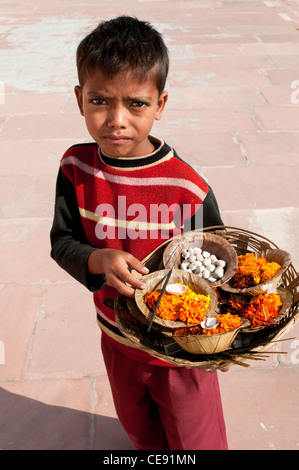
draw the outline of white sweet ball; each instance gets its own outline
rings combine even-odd
[[[202,266],[202,262],[197,260],[192,263],[197,267]]]
[[[206,258],[210,257],[210,253],[207,251],[203,251],[202,254],[204,258]]]
[[[192,272],[196,270],[198,268],[192,263],[190,263],[189,266],[189,268]]]
[[[208,266],[212,263],[211,262],[210,258],[206,258],[204,259],[202,264],[207,267]]]
[[[188,269],[189,265],[189,263],[183,263],[180,265],[180,269],[184,270],[185,271]]]
[[[189,258],[189,260],[192,264],[195,260],[196,262],[196,256],[193,254],[191,254]]]
[[[214,264],[211,263],[211,264],[207,266],[207,269],[211,272],[215,271],[216,268]]]
[[[195,247],[194,250],[194,254],[200,254],[202,252],[201,248],[197,247]]]
[[[199,261],[203,261],[204,258],[203,257],[201,253],[196,253],[196,259]]]
[[[190,255],[194,255],[194,249],[193,248],[189,248],[189,250],[188,250]]]
[[[226,262],[224,260],[218,259],[216,264],[221,267],[224,268],[226,266]]]
[[[210,276],[208,279],[209,282],[216,282],[217,280],[214,276]]]
[[[215,270],[213,274],[215,278],[220,279],[223,277],[224,273],[224,271],[222,267],[218,266]]]
[[[183,250],[182,253],[182,255],[184,259],[188,259],[190,257],[190,253],[186,250]]]
[[[210,276],[210,271],[206,269],[202,272],[202,276],[204,279],[208,279]]]
[[[213,262],[217,260],[217,258],[213,253],[210,257],[212,263]]]

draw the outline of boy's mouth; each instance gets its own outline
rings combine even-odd
[[[104,138],[110,143],[117,144],[122,144],[126,143],[131,140],[130,138],[125,136],[108,135]]]

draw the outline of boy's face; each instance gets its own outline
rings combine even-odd
[[[160,96],[154,82],[151,78],[141,82],[131,73],[115,75],[111,80],[105,77],[100,70],[96,70],[90,77],[85,80],[83,87],[74,87],[81,114],[84,116],[87,128],[90,134],[106,155],[116,157],[139,157],[151,153],[154,149],[148,138],[154,122],[160,119],[168,97],[167,92],[163,92]]]

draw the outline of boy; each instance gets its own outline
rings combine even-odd
[[[223,225],[213,192],[197,173],[179,158],[173,149],[161,140],[150,135],[153,122],[161,118],[168,96],[164,88],[168,71],[168,52],[160,34],[147,23],[125,16],[102,23],[79,44],[77,51],[77,63],[79,83],[75,90],[79,108],[94,143],[76,145],[67,150],[62,159],[57,181],[55,213],[51,234],[52,256],[60,266],[93,292],[99,325],[102,329],[102,351],[118,417],[136,449],[193,449],[226,449],[227,445],[217,375],[203,370],[172,367],[140,350],[125,345],[109,336],[109,330],[116,327],[114,311],[105,306],[104,299],[115,297],[116,291],[126,296],[133,296],[135,288],[144,287],[142,281],[131,275],[132,268],[142,275],[148,272],[140,260],[168,238],[197,226]]]

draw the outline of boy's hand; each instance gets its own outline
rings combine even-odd
[[[147,274],[148,270],[139,260],[129,253],[113,249],[106,248],[94,250],[88,258],[88,271],[92,274],[105,274],[108,285],[115,288],[120,293],[128,297],[133,297],[135,288],[143,288],[145,287],[144,283],[137,279],[130,271],[133,269],[142,274]]]

